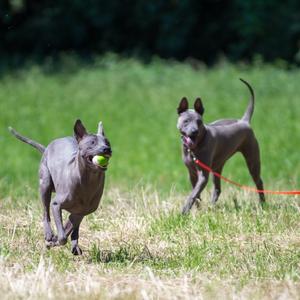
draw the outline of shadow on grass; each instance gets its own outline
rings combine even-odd
[[[90,263],[100,263],[109,264],[110,266],[119,267],[138,265],[146,265],[157,270],[172,270],[173,273],[182,270],[196,270],[199,272],[207,272],[217,274],[220,276],[226,276],[234,274],[235,278],[242,278],[249,279],[254,277],[259,278],[269,278],[270,276],[277,279],[282,279],[289,275],[293,280],[298,278],[298,269],[299,253],[295,252],[297,245],[295,245],[290,249],[285,249],[271,241],[246,243],[242,250],[240,246],[240,241],[233,242],[229,241],[224,244],[224,240],[211,240],[209,241],[204,239],[201,243],[194,243],[187,245],[185,251],[170,251],[166,256],[157,254],[153,255],[145,245],[127,244],[122,244],[113,250],[101,250],[94,244],[90,252]]]
[[[153,255],[150,251],[147,246],[143,245],[125,244],[121,245],[117,248],[113,250],[100,250],[97,245],[94,244],[90,252],[89,262],[96,264],[107,264],[111,266],[118,267],[132,266],[137,264],[151,267],[160,270],[170,269],[174,270],[181,266],[182,259],[176,255],[173,257],[165,257],[157,255]]]
[[[90,256],[89,260],[93,263],[107,263],[128,264],[142,262],[146,262],[150,261],[154,259],[147,246],[146,245],[140,246],[142,245],[137,245],[124,243],[120,245],[115,249],[111,250],[102,250],[94,243],[90,252]]]

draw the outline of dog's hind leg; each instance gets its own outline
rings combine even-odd
[[[255,137],[251,138],[251,142],[244,146],[242,151],[241,151],[246,161],[249,171],[258,190],[262,190],[264,189],[263,185],[263,181],[262,181],[260,172],[261,172],[260,154],[259,150],[259,146],[257,141]],[[262,205],[265,201],[265,196],[263,192],[259,192],[259,200]]]
[[[50,207],[51,198],[51,194],[53,190],[53,184],[51,176],[49,171],[46,165],[42,162],[40,167],[39,174],[39,189],[42,202],[43,206],[43,218],[44,234],[46,245],[50,247],[50,246],[54,246],[56,242],[56,238],[53,234],[53,232],[51,228]]]

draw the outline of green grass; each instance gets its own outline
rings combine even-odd
[[[48,72],[42,67],[32,66],[26,69],[5,74],[0,79],[0,288],[1,293],[8,299],[23,298],[105,299],[110,298],[132,299],[233,298],[266,299],[282,297],[296,299],[300,292],[300,252],[299,248],[300,202],[296,196],[268,196],[264,210],[259,206],[256,195],[239,191],[234,187],[223,183],[223,192],[216,207],[209,206],[210,186],[204,191],[201,208],[184,217],[178,213],[190,188],[187,173],[181,160],[179,135],[176,128],[176,108],[182,96],[187,96],[192,102],[198,96],[202,97],[206,109],[205,122],[221,118],[241,117],[248,103],[248,92],[237,78],[242,77],[252,84],[258,97],[252,124],[260,144],[262,159],[262,172],[266,188],[287,189],[300,189],[299,177],[300,173],[298,151],[300,138],[299,69],[287,70],[264,64],[254,66],[234,65],[225,62],[209,70],[202,66],[196,70],[186,64],[156,60],[147,66],[135,60],[126,60],[107,55],[90,66],[77,65],[76,61],[56,72]],[[37,151],[13,138],[6,129],[9,124],[25,135],[45,144],[57,137],[71,135],[75,119],[80,117],[88,129],[95,133],[98,121],[102,120],[113,149],[113,156],[107,175],[107,183],[100,209],[85,218],[80,229],[80,244],[84,252],[83,257],[73,257],[69,245],[48,250],[44,246],[42,230],[42,211],[37,190],[37,173],[40,156]],[[224,175],[245,184],[252,184],[243,159],[238,154],[225,166]]]

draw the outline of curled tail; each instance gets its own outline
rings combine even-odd
[[[37,142],[34,141],[28,138],[23,136],[20,134],[15,130],[11,127],[8,127],[9,131],[17,138],[22,141],[32,146],[38,150],[42,153],[45,151],[45,146],[42,145]]]
[[[252,88],[249,83],[244,80],[240,78],[240,79],[248,88],[250,92],[251,96],[248,106],[245,113],[244,114],[242,118],[242,120],[246,121],[246,122],[250,123],[253,114],[254,108],[254,102],[255,98],[253,89]]]

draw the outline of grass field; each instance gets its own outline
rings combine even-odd
[[[206,109],[205,122],[221,118],[241,117],[248,103],[248,92],[237,78],[242,77],[252,84],[258,97],[252,124],[260,144],[262,160],[262,173],[266,188],[287,189],[299,189],[300,163],[298,152],[300,142],[299,69],[288,70],[264,64],[249,66],[224,63],[210,69],[200,65],[197,70],[186,64],[156,60],[147,66],[137,61],[107,56],[86,67],[71,60],[59,71],[51,72],[45,67],[31,66],[20,71],[2,74],[0,82],[0,292],[7,299],[24,298],[39,299],[43,298],[88,299],[111,298],[119,299],[228,298],[266,299],[275,298],[300,298],[300,278],[300,200],[296,197],[270,196],[264,211],[257,204],[256,195],[241,192],[223,183],[223,193],[216,208],[209,205],[210,189],[205,190],[200,210],[193,210],[190,216],[182,217],[178,212],[190,188],[185,168],[181,162],[179,135],[176,128],[176,108],[182,96],[187,96],[192,102],[198,96],[202,97]],[[84,251],[83,257],[73,257],[68,246],[46,250],[43,243],[40,202],[37,191],[37,173],[40,156],[35,150],[11,137],[7,131],[7,126],[11,125],[25,135],[46,144],[56,137],[71,135],[74,122],[79,116],[90,131],[95,131],[98,121],[102,120],[113,149],[113,156],[107,175],[107,183],[101,209],[83,220],[79,242]],[[252,185],[242,157],[237,155],[226,166],[223,174],[242,183]]]

